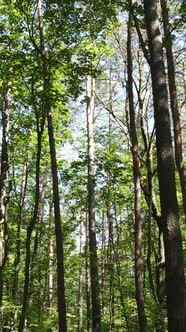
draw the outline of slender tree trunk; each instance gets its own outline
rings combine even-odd
[[[15,273],[14,277],[13,290],[13,298],[15,303],[18,304],[18,287],[19,273],[19,269],[21,254],[21,230],[23,213],[23,209],[26,191],[27,187],[28,171],[28,164],[29,163],[25,162],[23,169],[22,181],[21,186],[20,196],[18,206],[18,221],[17,225],[16,244],[16,256],[14,262]]]
[[[149,134],[147,125],[146,121],[147,115],[147,107],[148,109],[150,91],[149,86],[149,80],[147,80],[145,89],[143,89],[143,75],[144,65],[143,61],[141,57],[141,53],[139,50],[138,53],[139,79],[138,98],[139,106],[140,122],[141,132],[144,145],[145,155],[145,161],[147,176],[147,189],[145,189],[146,185],[143,189],[148,207],[148,214],[147,237],[147,244],[148,242],[147,251],[147,264],[149,284],[154,300],[157,301],[157,298],[155,290],[153,277],[151,260],[152,246],[151,235],[152,237],[152,230],[151,223],[152,225],[153,206],[155,199],[154,191],[153,186],[153,162],[152,158],[153,144],[153,134],[154,130]]]
[[[115,258],[114,251],[114,233],[113,229],[114,223],[114,213],[111,201],[109,202],[108,213],[109,233],[109,241],[108,245],[109,255],[108,259],[109,277],[109,310],[110,314],[109,331],[112,332],[115,330],[115,323],[114,319],[115,313],[115,308],[114,306],[115,302],[115,298],[114,289],[115,291],[114,282],[114,256]]]
[[[83,267],[82,262],[80,259],[79,274],[79,278],[78,295],[78,326],[77,330],[78,332],[82,332],[83,326]],[[83,216],[82,217],[80,223],[80,239],[79,248],[79,252],[80,258],[82,254],[83,242],[83,235],[84,231]]]
[[[165,249],[166,281],[167,306],[168,314],[168,328],[169,332],[182,332],[186,330],[185,322],[184,303],[184,288],[185,290],[182,244],[178,214],[178,209],[176,193],[175,174],[174,165],[173,150],[171,140],[170,122],[168,106],[168,101],[165,70],[163,59],[163,55],[162,40],[159,25],[156,0],[144,0],[145,15],[146,21],[150,52],[150,63],[152,80],[156,134],[157,157],[158,163],[158,175],[159,181],[162,221]]]
[[[58,318],[59,332],[67,332],[66,307],[65,291],[64,268],[64,262],[63,239],[63,235],[61,223],[60,204],[59,188],[58,179],[58,171],[56,153],[56,148],[55,143],[53,122],[52,115],[52,110],[50,94],[50,87],[48,67],[46,54],[45,49],[45,43],[43,22],[42,11],[42,0],[38,0],[38,5],[39,32],[40,38],[40,55],[43,65],[43,78],[45,98],[44,102],[45,106],[45,110],[47,117],[49,142],[51,163],[52,181],[53,192],[54,210],[54,216],[55,230],[56,242],[57,264],[57,286],[58,308]]]
[[[42,182],[42,187],[40,195],[40,205],[38,213],[38,228],[37,228],[34,240],[34,246],[33,250],[31,268],[31,272],[33,271],[34,267],[34,263],[36,259],[38,251],[39,243],[40,245],[42,235],[41,232],[43,222],[44,210],[44,206],[46,194],[47,182],[47,178],[48,176],[47,171],[44,175]]]
[[[88,205],[89,231],[89,236],[90,258],[91,285],[92,305],[92,314],[93,332],[101,332],[101,319],[100,296],[100,292],[98,270],[97,245],[96,240],[95,210],[95,186],[94,163],[94,101],[95,79],[90,75],[88,75],[87,80],[87,124],[88,146]]]
[[[29,297],[30,299],[33,291],[34,283],[34,268],[38,268],[36,267],[36,263],[38,251],[39,246],[41,242],[41,236],[42,236],[41,232],[43,220],[44,208],[44,203],[46,194],[47,178],[47,171],[44,175],[42,182],[42,190],[41,188],[39,203],[40,203],[38,208],[37,225],[34,240],[32,256],[31,255],[30,272],[30,282]]]
[[[90,278],[89,253],[89,231],[88,218],[88,214],[86,211],[86,237],[85,252],[85,256],[86,260],[85,264],[86,276],[86,299],[87,317],[87,332],[92,332],[92,324],[91,307],[91,298],[90,289],[91,291]]]
[[[183,63],[183,73],[184,87],[185,99],[186,97],[186,58],[185,56]]]
[[[102,311],[104,314],[105,302],[105,277],[106,259],[106,229],[105,216],[105,212],[103,209],[102,214],[102,249],[101,266],[101,305]]]
[[[3,270],[6,263],[7,258],[8,254],[8,236],[7,217],[8,195],[7,184],[9,167],[8,150],[8,140],[9,124],[10,102],[10,89],[11,87],[9,83],[6,89],[2,110],[2,141],[1,156],[1,160],[0,191],[0,307],[2,306],[3,292]],[[2,314],[0,311],[0,328],[2,328],[2,324],[3,320]]]
[[[138,146],[138,142],[136,130],[135,115],[133,96],[133,81],[132,77],[133,71],[132,63],[131,44],[131,30],[130,26],[131,22],[130,15],[129,13],[128,35],[127,46],[127,53],[128,75],[128,91],[129,105],[130,127],[131,149],[133,160],[133,172],[134,182],[135,200],[134,204],[135,216],[135,273],[136,295],[136,299],[138,311],[139,324],[141,332],[147,332],[147,323],[144,305],[143,282],[143,271],[141,249],[141,239],[142,235],[141,224],[141,189],[140,180],[141,182],[140,167],[139,155]]]
[[[54,251],[53,234],[52,219],[53,198],[50,203],[49,212],[49,260],[48,279],[48,305],[50,309],[54,308],[53,307],[54,288],[54,282],[53,269]],[[50,310],[49,309],[49,313],[52,314],[52,310]]]
[[[185,215],[185,221],[186,219],[186,169],[184,166],[182,146],[182,142],[181,127],[177,97],[177,93],[175,77],[175,70],[173,54],[172,48],[172,44],[169,20],[167,2],[166,0],[161,0],[162,15],[163,19],[163,23],[165,39],[165,44],[167,60],[168,72],[168,78],[170,97],[172,115],[174,132],[175,159],[177,168],[179,175],[182,193],[183,207]]]
[[[159,302],[162,303],[166,293],[166,280],[165,261],[165,253],[163,236],[163,232],[162,221],[161,224],[159,226],[159,250],[157,272],[157,294]]]
[[[165,296],[165,262],[164,247],[163,234],[162,223],[162,219],[158,212],[156,204],[154,188],[153,177],[153,169],[152,152],[153,148],[152,135],[150,140],[145,128],[144,117],[145,119],[144,110],[144,101],[140,97],[139,103],[140,102],[141,127],[141,131],[143,139],[146,152],[146,160],[147,174],[148,188],[147,192],[144,187],[143,189],[146,201],[149,207],[148,224],[148,247],[147,264],[149,276],[149,282],[152,293],[155,301],[159,300],[160,303],[162,303]],[[151,246],[152,248],[151,239],[151,218],[152,216],[157,223],[159,234],[159,250],[156,267],[156,277],[157,291],[155,294],[155,289],[152,275],[151,266]]]
[[[59,328],[59,332],[67,332],[66,311],[65,287],[64,272],[64,263],[63,240],[63,236],[61,223],[60,206],[59,190],[58,179],[57,167],[56,152],[54,134],[52,119],[52,115],[51,111],[48,111],[48,117],[47,115],[48,125],[48,130],[50,150],[51,162],[51,167],[53,183],[53,189],[54,211],[55,232],[56,238],[57,264],[57,288],[58,302]]]
[[[41,145],[42,135],[44,126],[44,122],[41,131],[37,128],[37,148],[36,169],[35,190],[35,199],[33,215],[27,230],[26,245],[26,252],[25,265],[24,278],[25,276],[24,283],[23,298],[22,309],[19,324],[18,330],[19,332],[23,332],[25,323],[25,318],[28,304],[29,296],[30,273],[31,251],[31,238],[35,225],[37,221],[39,205],[40,191],[39,185],[40,183],[40,167],[41,153],[41,149],[42,143]],[[38,119],[37,121],[37,127],[38,125]]]
[[[108,258],[109,278],[109,308],[110,316],[109,327],[109,331],[112,332],[115,330],[115,323],[114,318],[115,314],[115,310],[114,303],[115,305],[114,283],[114,212],[112,200],[112,194],[111,190],[112,186],[112,175],[110,171],[108,171],[108,221],[109,227],[108,246],[109,254]],[[112,150],[113,149],[111,149],[112,137],[112,119],[111,115],[113,112],[113,108],[112,87],[112,69],[110,66],[109,73],[109,110],[110,108],[109,117],[109,131],[108,150],[110,155]]]
[[[147,235],[148,241],[147,239],[148,244],[147,255],[147,264],[149,279],[149,283],[152,294],[155,301],[157,300],[153,279],[152,273],[151,260],[152,245],[151,240],[151,231],[152,213],[153,193],[153,181],[152,160],[152,142],[148,142],[147,135],[145,130],[144,119],[144,105],[142,101],[140,101],[140,106],[141,126],[142,135],[144,138],[144,142],[148,143],[146,145],[145,143],[146,157],[147,176],[148,186],[148,197],[147,201],[149,210],[148,213],[148,218]]]
[[[39,208],[40,194],[40,162],[41,158],[42,140],[42,136],[43,134],[46,115],[46,111],[41,114],[38,113],[34,105],[36,115],[37,135],[37,146],[36,169],[35,193],[35,199],[33,215],[27,230],[26,245],[25,274],[24,272],[25,278],[24,282],[23,299],[22,310],[19,323],[18,332],[23,332],[24,329],[26,313],[28,304],[29,296],[30,273],[31,251],[30,245],[31,243],[31,238],[33,230],[37,221]],[[48,86],[46,83],[46,75],[47,75],[44,50],[44,41],[43,28],[41,10],[42,5],[41,0],[38,0],[38,15],[39,25],[40,47],[40,55],[42,63],[43,69],[43,83],[44,97],[49,94],[47,90]],[[33,97],[33,105],[34,103],[34,95]]]
[[[122,309],[122,317],[125,322],[124,331],[130,331],[130,326],[127,314],[126,306],[124,297],[122,284],[121,281],[122,280],[121,273],[120,259],[116,245],[113,246],[114,252],[114,260],[116,267],[116,268],[117,288],[119,292],[121,305]],[[120,231],[117,219],[116,205],[114,205],[114,218],[116,222],[116,230],[117,242],[117,246],[120,246],[120,244],[121,238],[120,240],[121,231]]]

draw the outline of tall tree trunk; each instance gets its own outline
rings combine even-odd
[[[4,99],[2,107],[2,138],[1,159],[1,163],[0,168],[1,166],[0,183],[0,308],[2,304],[3,294],[3,270],[7,259],[8,251],[8,238],[7,215],[8,195],[7,184],[9,167],[8,150],[8,140],[9,124],[10,102],[10,91],[11,87],[9,83],[5,88],[5,92]],[[0,311],[0,329],[1,327],[2,319]]]
[[[138,143],[136,128],[135,113],[133,95],[133,81],[132,77],[133,73],[132,59],[131,48],[131,15],[129,14],[128,30],[127,49],[128,86],[129,109],[130,125],[131,150],[133,159],[133,171],[134,183],[135,199],[134,203],[135,217],[135,228],[134,226],[135,234],[135,275],[136,295],[136,299],[138,311],[139,324],[141,332],[147,331],[147,322],[144,305],[143,282],[143,271],[141,249],[141,240],[142,236],[141,223],[141,187],[140,183],[141,179]]]
[[[97,245],[96,238],[95,212],[95,186],[94,163],[94,100],[95,82],[95,78],[88,74],[87,81],[87,124],[88,146],[88,205],[89,231],[89,236],[90,258],[90,266],[91,284],[92,306],[92,314],[93,332],[101,332],[101,319],[100,296],[100,292],[98,270]]]
[[[44,205],[46,193],[47,180],[47,176],[48,174],[46,171],[45,173],[42,180],[42,188],[40,194],[40,196],[37,220],[37,225],[35,234],[32,254],[31,258],[30,269],[30,284],[29,297],[31,297],[33,291],[34,283],[34,268],[36,267],[36,263],[38,251],[39,246],[42,240],[42,236],[41,231],[43,222],[44,210]]]
[[[57,285],[58,307],[59,331],[60,332],[67,332],[66,309],[65,289],[64,270],[64,263],[63,240],[63,236],[61,222],[60,205],[58,178],[56,152],[54,134],[52,118],[52,112],[48,111],[47,119],[48,121],[48,130],[50,150],[51,164],[52,177],[53,183],[53,189],[54,211],[55,232],[56,238],[57,264]]]
[[[51,199],[49,210],[49,258],[48,281],[48,306],[50,309],[54,308],[53,307],[54,289],[54,280],[53,271],[54,249],[53,236],[52,217],[53,202],[53,198]],[[50,314],[54,313],[51,311],[53,310],[49,310],[49,314]]]
[[[24,283],[23,298],[22,309],[19,324],[18,330],[19,332],[23,332],[24,329],[25,319],[28,304],[29,296],[30,272],[31,252],[31,238],[35,225],[37,221],[39,205],[40,193],[40,169],[41,151],[42,143],[41,143],[44,126],[44,121],[41,130],[41,132],[39,128],[38,119],[37,120],[37,153],[36,162],[35,195],[35,199],[33,215],[30,221],[30,223],[27,230],[26,245],[26,252],[25,265],[24,278],[25,276]]]
[[[21,230],[23,213],[23,209],[25,198],[26,191],[27,187],[28,171],[28,164],[26,161],[23,168],[22,180],[21,185],[20,195],[18,205],[18,219],[16,237],[16,256],[14,262],[15,273],[14,277],[13,288],[13,298],[15,303],[18,304],[18,287],[19,273],[19,269],[21,254]]]
[[[103,209],[102,214],[102,248],[101,265],[101,305],[102,313],[104,313],[105,303],[106,299],[105,298],[105,276],[106,271],[105,270],[107,262],[106,253],[106,227],[105,216],[105,212]]]
[[[115,313],[115,309],[114,305],[115,301],[114,286],[114,212],[112,198],[112,194],[111,190],[112,186],[112,175],[110,171],[108,171],[108,209],[107,213],[108,217],[109,232],[108,237],[108,258],[109,280],[109,310],[110,316],[109,327],[109,331],[111,332],[115,330],[115,323],[114,319]],[[108,150],[110,155],[112,150],[111,148],[112,138],[112,117],[111,115],[113,112],[112,83],[112,69],[110,66],[109,73],[109,117]]]
[[[65,291],[64,268],[64,262],[63,239],[63,235],[61,223],[60,204],[59,188],[58,179],[58,171],[56,153],[56,148],[55,143],[53,122],[52,115],[52,110],[50,94],[50,87],[48,67],[47,59],[45,49],[45,43],[43,22],[42,11],[42,0],[38,0],[38,5],[39,32],[40,38],[40,55],[43,65],[43,72],[44,94],[45,101],[44,99],[45,110],[47,117],[49,142],[51,163],[52,183],[53,192],[54,210],[54,217],[55,229],[56,243],[57,265],[57,286],[58,308],[58,320],[59,332],[67,332],[66,306]]]
[[[177,331],[182,332],[186,330],[184,315],[184,290],[185,286],[184,277],[184,271],[182,245],[178,214],[178,209],[176,193],[175,175],[174,164],[173,151],[171,139],[170,122],[168,106],[168,101],[165,70],[163,59],[163,50],[162,39],[159,24],[159,20],[157,10],[156,0],[144,0],[145,15],[146,21],[150,52],[150,62],[152,82],[154,106],[154,110],[156,133],[157,159],[158,163],[158,172],[162,220],[165,249],[166,281],[167,306],[168,314],[168,326],[169,332]]]
[[[152,231],[151,233],[152,213],[153,193],[153,180],[152,159],[152,142],[148,142],[147,134],[146,134],[144,122],[144,103],[141,99],[140,102],[140,107],[141,127],[142,135],[144,139],[144,143],[146,142],[145,146],[146,154],[146,161],[147,175],[147,179],[148,185],[147,183],[148,191],[147,197],[148,209],[148,215],[147,236],[147,241],[148,245],[147,252],[147,264],[149,279],[149,283],[152,294],[155,301],[157,300],[155,290],[153,279],[152,271],[151,258],[152,246],[151,239]]]
[[[123,289],[122,284],[121,268],[120,263],[121,260],[118,254],[118,252],[117,247],[119,247],[120,247],[121,238],[121,230],[118,224],[117,215],[117,211],[115,203],[114,205],[114,217],[116,224],[116,236],[117,240],[116,242],[117,246],[116,247],[116,245],[113,246],[114,252],[114,260],[116,268],[116,273],[117,283],[116,285],[120,296],[120,300],[122,309],[122,317],[125,323],[124,330],[126,331],[130,331],[130,326],[127,314],[126,306],[125,302]],[[123,254],[122,252],[122,256],[123,258]]]
[[[29,296],[30,273],[31,253],[31,237],[35,226],[37,221],[39,208],[40,194],[40,165],[42,145],[42,139],[44,128],[46,116],[45,110],[41,115],[37,110],[35,106],[34,99],[34,94],[33,96],[33,107],[35,111],[36,118],[37,134],[37,151],[36,164],[35,187],[35,199],[33,215],[31,219],[27,230],[26,245],[26,249],[25,270],[24,275],[25,275],[23,295],[22,311],[21,312],[18,330],[18,332],[23,332],[24,329],[26,313],[28,304]],[[41,7],[42,5],[41,0],[38,0],[38,15],[39,25],[40,47],[40,55],[42,63],[43,69],[43,75],[44,77],[43,82],[44,98],[48,91],[45,91],[48,87],[45,81],[46,69],[45,63],[44,44],[43,26],[42,22]]]
[[[162,303],[166,293],[166,280],[165,261],[165,250],[164,245],[163,234],[162,219],[160,219],[161,221],[159,225],[159,251],[157,269],[156,273],[157,283],[157,296],[160,304],[161,303]]]
[[[114,211],[112,205],[111,200],[109,201],[108,212],[109,234],[108,249],[109,253],[108,258],[109,280],[109,310],[110,316],[109,327],[109,331],[112,332],[115,330],[115,323],[114,319],[115,313],[115,309],[114,305],[115,301],[115,296],[114,292],[115,288],[114,281],[114,257],[115,259],[114,250],[114,233],[113,229],[114,223]]]
[[[141,120],[140,122],[143,141],[146,154],[146,161],[147,181],[148,185],[147,186],[147,190],[143,186],[143,190],[145,197],[147,203],[149,208],[148,219],[148,243],[147,264],[149,276],[149,283],[152,294],[155,301],[159,300],[160,303],[162,303],[165,296],[165,264],[164,245],[164,241],[162,241],[163,237],[162,220],[160,215],[159,215],[156,203],[154,188],[153,173],[154,173],[153,166],[153,158],[152,154],[153,148],[153,134],[149,135],[146,129],[145,122],[146,112],[145,110],[147,105],[145,101],[146,97],[142,97],[141,92],[139,86],[139,108]],[[152,249],[151,236],[151,218],[152,216],[157,223],[159,234],[159,251],[157,256],[156,273],[157,292],[155,294],[155,290],[151,266],[151,253]],[[140,72],[143,71],[141,67]]]
[[[91,288],[90,281],[90,273],[89,254],[89,234],[88,215],[88,210],[86,213],[86,236],[85,253],[85,257],[86,261],[85,261],[86,279],[86,300],[87,318],[87,332],[92,332],[92,325],[91,306],[91,296],[90,292]]]
[[[167,61],[168,71],[168,78],[170,97],[172,115],[174,132],[174,138],[175,156],[176,164],[179,175],[182,193],[183,207],[185,215],[185,222],[186,220],[186,169],[184,166],[183,156],[182,143],[181,126],[179,113],[176,84],[175,77],[175,70],[172,46],[171,34],[169,20],[167,4],[167,0],[161,0],[162,15],[165,39],[165,44]]]
[[[183,63],[183,73],[184,87],[185,99],[186,97],[186,58],[185,56]]]
[[[84,226],[83,215],[82,215],[80,223],[80,234],[79,251],[80,258],[79,273],[79,277],[78,294],[78,313],[77,311],[78,317],[78,323],[77,332],[82,332],[83,326],[83,271],[82,258],[83,246],[83,242]]]

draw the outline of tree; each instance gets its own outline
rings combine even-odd
[[[178,203],[181,222],[184,216],[181,206],[182,195],[179,187],[175,187],[173,160],[165,83],[165,74],[162,64],[162,48],[171,45],[172,49],[178,106],[183,107],[184,78],[179,62],[183,64],[183,52],[182,29],[184,22],[184,1],[174,3],[179,8],[178,15],[167,22],[165,17],[166,28],[163,45],[157,28],[153,36],[153,42],[147,39],[143,4],[138,1],[123,2],[119,1],[52,0],[22,1],[0,0],[0,77],[0,99],[2,118],[0,125],[1,146],[0,207],[6,214],[0,214],[3,232],[3,263],[0,269],[3,278],[1,282],[0,329],[4,332],[16,331],[41,332],[58,331],[78,332],[89,331],[108,331],[113,332],[154,330],[161,331],[167,330],[166,298],[168,306],[168,320],[170,326],[173,313],[172,297],[176,294],[174,305],[177,314],[182,305],[183,277],[183,266],[175,190],[178,195]],[[165,286],[165,264],[166,270],[167,297],[164,296]],[[154,146],[156,134],[158,158]],[[149,71],[149,64],[152,68],[152,82]],[[164,243],[166,248],[166,264],[164,258]],[[186,229],[181,224],[183,237]],[[145,4],[154,7],[151,0]],[[168,18],[173,15],[172,6]],[[181,318],[177,329],[181,330]],[[168,7],[170,2],[161,1]],[[172,43],[167,43],[170,34]],[[154,108],[156,126],[154,130]],[[184,153],[184,130],[183,132],[183,149]],[[161,212],[160,207],[159,190],[161,198]]]
[[[44,99],[44,105],[45,109],[44,111],[47,117],[49,142],[51,162],[52,183],[53,189],[54,211],[55,232],[56,238],[57,266],[57,286],[58,304],[59,326],[59,332],[67,332],[66,311],[65,286],[64,275],[64,264],[63,241],[63,236],[61,224],[60,203],[57,165],[56,152],[54,133],[52,114],[51,94],[50,87],[50,81],[49,79],[50,73],[48,69],[47,57],[45,49],[45,42],[43,21],[42,12],[42,0],[39,0],[38,5],[39,32],[40,40],[40,56],[42,61],[43,69],[43,77]]]
[[[150,63],[152,82],[154,106],[154,110],[156,133],[157,158],[158,164],[158,173],[160,193],[161,209],[165,250],[166,280],[167,307],[168,315],[168,328],[170,332],[176,330],[181,331],[185,331],[184,294],[184,287],[185,289],[182,245],[181,237],[178,214],[178,210],[174,169],[174,165],[173,150],[171,141],[170,122],[168,106],[168,101],[165,70],[163,59],[163,47],[160,29],[156,2],[153,0],[148,1],[144,0],[145,17],[146,21],[149,45],[150,53]]]
[[[174,133],[175,158],[177,169],[179,174],[182,193],[183,203],[183,209],[186,216],[186,170],[184,166],[183,154],[182,147],[183,146],[182,141],[181,126],[179,112],[178,102],[177,97],[177,93],[175,75],[175,69],[173,53],[172,44],[172,39],[171,32],[169,26],[169,18],[167,4],[167,0],[161,0],[162,15],[163,21],[165,46],[166,52],[168,71],[168,79],[171,107],[173,123]]]
[[[129,110],[130,124],[129,128],[131,141],[131,151],[133,159],[133,169],[134,185],[135,199],[134,203],[135,221],[135,275],[136,293],[136,297],[138,312],[140,331],[143,332],[147,331],[147,323],[144,304],[143,283],[143,272],[141,252],[141,238],[142,234],[141,225],[141,180],[140,169],[139,152],[137,134],[136,130],[135,115],[134,103],[133,96],[133,83],[132,74],[133,68],[132,64],[131,43],[131,15],[129,14],[128,30],[127,51],[127,57],[128,87]]]
[[[94,124],[95,120],[94,113],[94,99],[95,83],[95,79],[91,74],[87,78],[87,87],[86,91],[87,95],[87,127],[88,149],[88,209],[89,231],[89,237],[90,259],[90,267],[91,289],[92,311],[92,324],[93,332],[101,332],[101,319],[100,296],[98,269],[97,247],[96,236],[95,211],[95,185],[94,162]]]
[[[9,133],[9,127],[10,105],[10,99],[11,83],[9,82],[5,84],[4,90],[2,94],[3,98],[2,105],[2,136],[1,160],[1,165],[0,188],[0,306],[2,305],[3,289],[3,270],[7,259],[8,253],[8,230],[7,219],[8,195],[8,183],[9,161],[9,151],[8,147]]]

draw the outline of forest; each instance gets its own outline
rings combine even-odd
[[[0,332],[186,332],[186,288],[184,275],[186,271],[186,0],[0,0],[0,262]]]

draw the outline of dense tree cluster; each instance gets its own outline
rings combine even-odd
[[[186,178],[185,157],[186,153],[185,114],[186,79],[185,28],[185,1],[153,0],[136,1],[84,0],[0,0],[0,95],[1,115],[0,140],[0,331],[5,332],[86,332],[118,332],[129,331],[186,332],[186,296],[184,272],[186,253],[185,237],[186,203]]]

